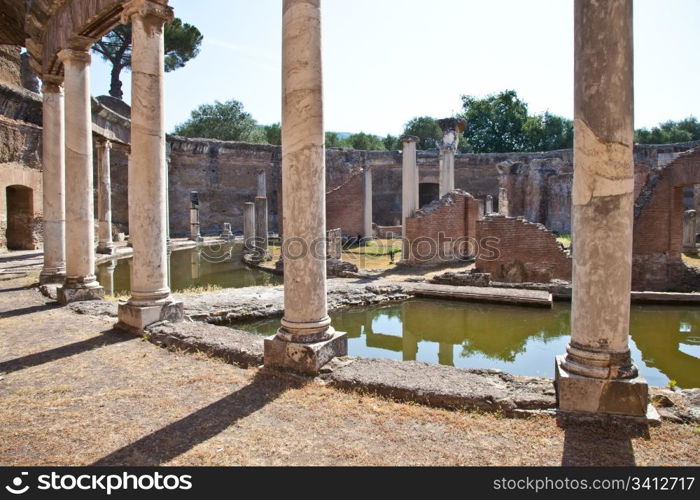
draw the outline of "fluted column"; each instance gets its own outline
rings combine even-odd
[[[127,329],[142,330],[150,324],[163,320],[176,321],[183,319],[183,305],[172,300],[168,283],[167,228],[166,204],[167,188],[163,77],[164,73],[164,23],[173,17],[172,9],[167,6],[167,1],[145,0],[130,0],[124,4],[122,23],[132,22],[132,103],[131,160],[129,166],[129,187],[130,237],[133,244],[133,268],[130,300],[119,307],[119,325]]]
[[[89,70],[91,58],[87,50],[63,49],[58,55],[64,67],[65,105],[65,154],[66,168],[65,175],[71,185],[65,195],[66,211],[66,280],[58,295],[59,301],[65,304],[71,302],[104,298],[104,290],[96,280],[95,271],[93,173],[92,134],[92,125]]]
[[[373,239],[373,196],[372,175],[372,171],[369,166],[365,165],[363,171],[363,237],[366,239]]]
[[[629,339],[634,177],[633,148],[633,33],[632,0],[607,0],[603,2],[575,0],[575,101],[574,122],[575,130],[572,222],[573,236],[573,280],[571,326],[571,339],[566,355],[557,359],[557,391],[560,410],[644,416],[647,410],[648,395],[646,382],[638,375],[630,357]]]
[[[101,254],[106,254],[111,255],[115,253],[115,246],[112,239],[111,193],[110,164],[111,142],[107,140],[97,141],[96,150],[97,154],[98,192],[98,243],[97,252]]]
[[[284,238],[283,242],[284,272],[284,316],[276,337],[265,341],[265,366],[286,368],[308,373],[317,373],[322,365],[334,356],[347,354],[347,336],[334,331],[328,314],[326,294],[325,154],[323,113],[320,0],[283,0],[283,47],[282,154]]]
[[[44,225],[43,230],[44,260],[40,278],[40,284],[57,283],[63,283],[66,275],[65,240],[65,142],[64,119],[64,98],[62,84],[62,80],[51,75],[46,75],[43,80],[42,92],[43,96],[42,162],[43,208]]]
[[[410,245],[407,239],[406,224],[406,219],[414,216],[419,207],[419,173],[417,163],[417,144],[420,138],[412,136],[405,136],[403,140],[402,169],[402,253],[401,260],[405,262],[411,260],[410,255]]]

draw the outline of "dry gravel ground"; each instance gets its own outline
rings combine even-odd
[[[4,465],[71,465],[94,464],[137,465],[555,465],[688,465],[700,463],[700,433],[695,426],[665,423],[642,434],[592,425],[559,429],[554,418],[509,419],[490,414],[462,413],[393,402],[372,396],[343,392],[313,383],[302,384],[251,370],[243,370],[203,356],[174,353],[114,331],[110,323],[95,317],[80,316],[48,303],[35,289],[22,287],[29,280],[0,281],[0,463]]]

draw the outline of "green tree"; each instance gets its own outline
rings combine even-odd
[[[405,124],[403,136],[414,136],[419,138],[418,148],[423,150],[439,148],[442,141],[442,132],[438,124],[436,119],[428,116],[424,116],[414,118]]]
[[[497,94],[493,94],[481,99],[466,95],[462,96],[463,107],[464,111],[462,117],[466,119],[467,124],[464,136],[476,153],[523,151],[526,147],[527,139],[523,129],[528,118],[527,104],[518,98],[516,92],[512,90],[507,90]]]
[[[245,112],[241,102],[234,100],[230,100],[223,103],[215,100],[214,104],[205,104],[192,111],[190,119],[175,127],[175,134],[179,136],[215,139],[231,141],[239,141],[261,143],[266,141],[265,131],[261,129],[249,113]]]
[[[344,147],[343,141],[342,141],[337,133],[333,132],[325,132],[325,142],[327,148],[340,148]]]
[[[122,70],[131,68],[132,46],[131,48],[132,32],[131,24],[118,26],[108,33],[99,41],[93,45],[93,51],[99,54],[112,65],[109,95],[119,99],[123,98],[122,85],[120,77]],[[198,55],[203,38],[202,34],[195,26],[182,22],[179,18],[175,18],[171,23],[165,25],[164,31],[165,71],[169,72],[182,67],[190,60]]]
[[[273,145],[281,145],[281,127],[280,123],[274,123],[274,124],[263,126],[262,130],[265,136],[267,143]]]
[[[361,132],[359,133],[353,134],[346,138],[345,141],[349,148],[357,150],[371,151],[384,150],[385,147],[382,139],[374,135]]]
[[[573,147],[573,121],[547,112],[545,113],[528,117],[523,125],[523,131],[525,136],[524,151],[548,151],[560,149],[568,149]]]
[[[402,149],[402,145],[399,138],[390,134],[388,134],[382,141],[384,148],[388,151],[394,151]]]
[[[658,144],[693,141],[700,140],[700,122],[694,117],[690,117],[680,121],[667,121],[650,130],[645,128],[639,129],[635,131],[635,142],[642,144]]]

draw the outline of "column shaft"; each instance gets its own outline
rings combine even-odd
[[[371,168],[365,165],[363,173],[363,235],[365,239],[369,239],[373,238],[373,197],[372,176],[372,172]]]
[[[42,180],[43,189],[44,245],[44,262],[40,277],[40,283],[63,283],[66,273],[65,242],[65,143],[64,120],[64,97],[61,82],[50,76],[46,76],[42,87],[43,99],[42,161],[43,165]]]
[[[268,255],[268,213],[267,198],[263,196],[257,196],[255,200],[255,245],[259,259],[265,259]]]
[[[115,254],[115,246],[112,239],[111,193],[110,165],[111,141],[99,141],[96,148],[97,153],[98,193],[98,245],[97,252],[103,254]]]
[[[265,170],[260,169],[257,173],[257,196],[267,197],[266,179],[266,175]]]
[[[246,250],[254,250],[254,244],[256,225],[255,203],[251,202],[247,202],[244,206],[244,246]]]
[[[410,260],[410,246],[407,240],[406,225],[406,219],[413,216],[418,208],[418,192],[419,174],[417,164],[417,146],[418,138],[409,136],[403,139],[402,170],[402,235],[403,239],[402,248],[402,260],[406,261]]]

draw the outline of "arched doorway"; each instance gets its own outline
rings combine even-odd
[[[6,201],[7,225],[6,234],[7,248],[10,250],[22,250],[35,249],[35,246],[32,235],[33,216],[34,212],[33,201],[33,190],[27,187],[18,185],[15,185],[6,187]]]
[[[434,201],[439,199],[439,183],[430,183],[424,182],[419,184],[419,209],[426,205]]]

